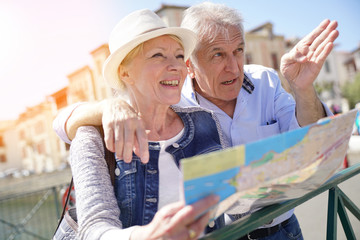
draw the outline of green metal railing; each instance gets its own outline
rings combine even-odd
[[[229,240],[238,238],[270,221],[274,218],[296,207],[326,191],[329,191],[328,207],[327,234],[326,239],[331,240],[336,239],[337,235],[337,216],[339,216],[341,222],[347,239],[356,239],[354,232],[345,209],[348,209],[360,222],[360,210],[346,195],[338,186],[341,183],[360,173],[360,162],[338,173],[319,188],[310,192],[302,197],[279,204],[275,204],[264,208],[250,215],[238,220],[232,224],[216,231],[203,238],[204,239],[224,239]],[[44,189],[40,191],[30,192],[23,194],[13,194],[0,198],[0,239],[50,239],[56,227],[61,210],[60,195],[59,190],[68,184],[62,184]]]
[[[42,240],[51,239],[56,227],[62,210],[61,201],[59,193],[61,188],[66,186],[57,186],[29,193],[21,194],[16,194],[0,199],[0,240],[10,240],[14,239],[19,240],[31,240],[40,239]]]
[[[315,197],[320,194],[329,190],[328,208],[327,233],[326,239],[331,240],[336,239],[337,229],[337,214],[339,216],[347,239],[356,239],[354,232],[346,212],[345,207],[360,221],[360,209],[342,192],[338,186],[339,184],[360,173],[360,162],[350,167],[339,172],[319,188],[310,192],[302,197],[284,202],[280,204],[275,204],[264,208],[250,215],[238,220],[232,224],[216,231],[201,239],[227,239],[225,240],[237,239],[241,236],[243,236],[270,221],[276,217]]]

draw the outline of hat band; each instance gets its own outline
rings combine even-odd
[[[139,34],[139,35],[143,34],[157,30],[166,28],[164,27],[158,27],[160,28],[156,28],[150,29],[146,31]]]

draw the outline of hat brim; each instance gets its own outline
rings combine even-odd
[[[142,34],[131,40],[132,41],[125,44],[114,52],[109,55],[104,64],[103,69],[103,75],[105,80],[109,85],[112,89],[121,89],[120,80],[118,74],[118,68],[120,64],[129,52],[141,43],[154,38],[164,35],[174,35],[180,38],[182,42],[185,51],[184,52],[185,61],[189,58],[196,45],[197,38],[195,33],[190,30],[184,28],[176,27],[166,27]]]

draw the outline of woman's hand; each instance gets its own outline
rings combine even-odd
[[[167,205],[158,211],[151,222],[147,225],[137,228],[132,232],[131,237],[132,240],[143,239],[172,239],[176,240],[195,239],[203,232],[209,220],[210,214],[208,210],[215,205],[219,201],[219,197],[215,195],[211,195],[191,205],[186,205],[182,202],[178,202]]]
[[[104,138],[107,149],[116,153],[117,158],[122,159],[127,163],[131,162],[132,158],[132,152],[134,151],[137,156],[139,156],[143,163],[147,163],[149,159],[148,143],[144,125],[141,119],[132,107],[123,100],[114,98],[107,101],[103,108],[102,123],[104,131]]]

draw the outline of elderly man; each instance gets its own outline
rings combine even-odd
[[[188,63],[188,80],[183,89],[181,101],[178,105],[184,106],[197,104],[214,112],[218,118],[223,131],[232,146],[246,143],[313,123],[331,113],[329,109],[321,103],[314,89],[313,84],[326,58],[333,48],[333,41],[338,37],[337,25],[336,21],[325,20],[307,36],[303,39],[288,53],[284,55],[281,61],[281,72],[288,81],[293,93],[294,98],[281,87],[281,83],[275,71],[271,69],[256,65],[244,65],[244,54],[245,48],[243,20],[237,11],[223,5],[208,3],[201,3],[187,9],[181,26],[193,30],[198,36],[198,44]],[[82,104],[77,107],[73,106],[59,116],[54,122],[54,127],[63,140],[68,141],[74,137],[77,127],[81,125],[99,125],[103,123],[105,134],[105,141],[108,148],[126,161],[130,162],[133,149],[145,164],[148,160],[148,152],[146,134],[140,117],[122,101],[113,100],[112,108],[104,108],[104,104]],[[291,210],[252,232],[247,236],[238,239],[245,239],[249,236],[254,239],[302,239],[301,230],[295,216]],[[225,222],[229,223],[244,215],[244,213],[225,215]],[[122,108],[122,114],[116,115],[114,109]]]

